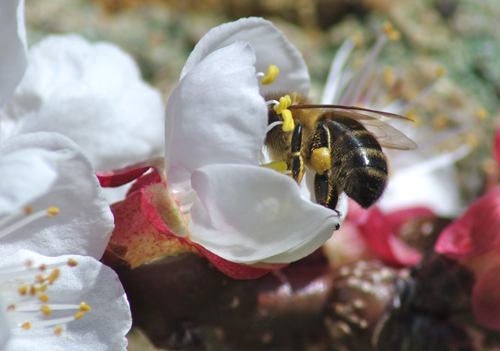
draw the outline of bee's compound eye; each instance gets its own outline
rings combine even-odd
[[[330,149],[326,147],[322,147],[313,150],[311,156],[311,164],[313,168],[319,175],[323,175],[323,174],[331,169],[331,156]]]

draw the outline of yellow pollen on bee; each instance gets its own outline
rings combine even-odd
[[[275,65],[270,65],[267,72],[262,79],[261,82],[262,85],[269,85],[273,83],[276,79],[279,73],[279,68]]]
[[[281,173],[285,173],[288,167],[286,162],[282,161],[272,161],[272,162],[265,164],[261,165],[264,167],[273,169]]]
[[[49,218],[54,216],[58,214],[59,212],[59,208],[57,207],[52,206],[47,208],[47,217],[49,217]]]
[[[479,108],[481,109],[476,110],[475,114],[474,114],[477,119],[485,121],[489,116],[489,114],[487,110],[483,108]]]
[[[331,169],[331,156],[330,151],[327,147],[318,148],[313,150],[311,156],[311,165],[314,170],[320,175],[322,175],[326,172]]]
[[[387,22],[384,22],[383,27],[383,29],[389,39],[395,41],[400,39],[401,37],[401,33],[395,29],[394,28],[391,23]]]
[[[42,316],[47,317],[51,315],[52,313],[52,311],[48,306],[44,305],[45,306],[41,306],[39,310],[40,310],[40,312],[44,315]]]

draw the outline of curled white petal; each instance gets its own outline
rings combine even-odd
[[[7,258],[10,264],[22,263],[26,260],[32,260],[35,266],[39,264],[60,264],[60,273],[54,284],[48,287],[46,293],[49,297],[49,304],[77,304],[84,302],[91,307],[91,311],[85,312],[83,318],[68,323],[63,331],[63,335],[57,336],[53,334],[53,327],[43,327],[24,330],[18,328],[12,329],[12,336],[8,342],[5,350],[10,351],[47,350],[75,350],[86,351],[109,350],[126,350],[127,342],[125,336],[131,325],[131,318],[129,305],[125,293],[115,272],[91,257],[68,255],[56,257],[46,257],[24,250],[2,258],[3,264]],[[64,265],[70,257],[78,263],[74,268]],[[34,318],[33,324],[42,317]]]
[[[198,168],[209,164],[236,163],[258,165],[267,125],[267,107],[259,91],[254,67],[255,57],[254,51],[247,42],[240,41],[218,50],[208,55],[184,76],[172,93],[167,104],[165,130],[167,180],[170,188],[177,190],[188,190],[190,186],[190,175]]]
[[[41,132],[21,135],[10,139],[0,144],[0,154],[13,154],[28,148],[44,149],[48,153],[67,157],[56,164],[58,176],[50,191],[35,199],[29,203],[34,213],[52,206],[59,207],[59,214],[50,218],[42,218],[19,229],[13,234],[0,238],[0,256],[22,249],[27,249],[50,256],[72,253],[91,256],[98,259],[102,256],[114,226],[114,220],[108,204],[100,193],[100,186],[89,161],[75,143],[60,134],[54,133]],[[31,184],[24,184],[25,188],[21,192],[30,190]],[[34,167],[30,172],[35,172]],[[31,170],[24,168],[27,172]]]
[[[255,65],[258,72],[267,72],[269,65],[277,65],[280,72],[275,82],[268,86],[262,86],[260,90],[262,94],[294,91],[307,94],[310,87],[310,80],[306,64],[297,48],[287,40],[283,33],[270,22],[261,18],[244,18],[237,21],[223,24],[210,30],[198,43],[190,55],[181,73],[181,79],[209,54],[223,47],[230,45],[236,41],[241,40],[248,41],[255,51],[257,59]]]
[[[247,165],[210,165],[199,169],[193,173],[192,180],[193,188],[198,192],[198,197],[191,209],[190,239],[223,258],[233,262],[250,264],[262,261],[285,252],[290,252],[280,263],[296,260],[310,253],[320,246],[331,236],[339,222],[335,212],[304,199],[299,187],[292,179],[278,172],[269,169]],[[304,247],[307,249],[294,251],[297,247]]]
[[[88,156],[96,169],[101,170],[116,168],[154,156],[163,149],[163,137],[162,130],[164,109],[160,93],[142,81],[139,69],[131,57],[112,44],[104,43],[91,44],[77,35],[59,35],[46,38],[30,49],[26,74],[9,102],[0,112],[0,134],[2,139],[25,133],[41,131],[51,131],[63,134],[77,143]]]
[[[2,27],[0,38],[0,46],[1,50],[0,59],[0,107],[11,97],[16,87],[22,78],[26,68],[26,36],[24,22],[24,0],[2,0],[0,3],[0,23]]]

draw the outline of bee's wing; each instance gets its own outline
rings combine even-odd
[[[400,119],[411,121],[411,119],[399,115],[386,112],[366,109],[356,107],[335,105],[303,105],[305,106],[295,105],[299,108],[318,108],[330,111],[334,111],[335,115],[344,117],[354,119],[362,123],[369,132],[373,134],[382,147],[404,150],[412,150],[417,148],[417,146],[414,142],[401,132],[395,128],[379,120],[384,117]]]

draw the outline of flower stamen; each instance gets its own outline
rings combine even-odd
[[[62,262],[50,264],[44,264],[37,266],[30,264],[20,264],[0,269],[0,288],[2,292],[2,297],[8,304],[5,310],[9,315],[9,319],[13,329],[18,328],[29,330],[36,328],[55,327],[50,332],[60,336],[63,332],[63,328],[64,324],[77,319],[81,319],[85,313],[91,310],[90,306],[83,302],[76,304],[52,303],[48,304],[49,299],[49,295],[44,293],[49,286],[53,285],[60,276],[60,268],[66,265],[70,267],[75,267],[78,263],[75,259],[70,259],[66,262]],[[60,313],[68,312],[72,311],[69,316],[53,316],[56,311]],[[53,270],[49,273],[43,273],[46,275],[40,275],[40,271],[45,272],[48,268]]]
[[[17,217],[22,214],[26,215],[26,217],[0,230],[0,238],[5,237],[25,226],[41,218],[46,217],[50,218],[53,217],[59,213],[59,208],[51,206],[44,210],[39,211],[31,215],[31,207],[27,207],[23,209],[16,211],[10,215],[5,217],[0,220],[0,227],[13,220]]]
[[[291,99],[289,95],[284,95],[286,96],[281,97],[279,103],[280,104],[275,104],[273,108],[277,114],[281,114],[281,115],[283,119],[283,131],[288,132],[288,131],[292,131],[295,127],[291,111],[287,108],[291,105]]]
[[[273,83],[276,79],[279,74],[279,68],[275,65],[270,65],[266,74],[265,74],[261,72],[256,73],[257,77],[262,77],[261,84],[264,85],[269,85]]]

